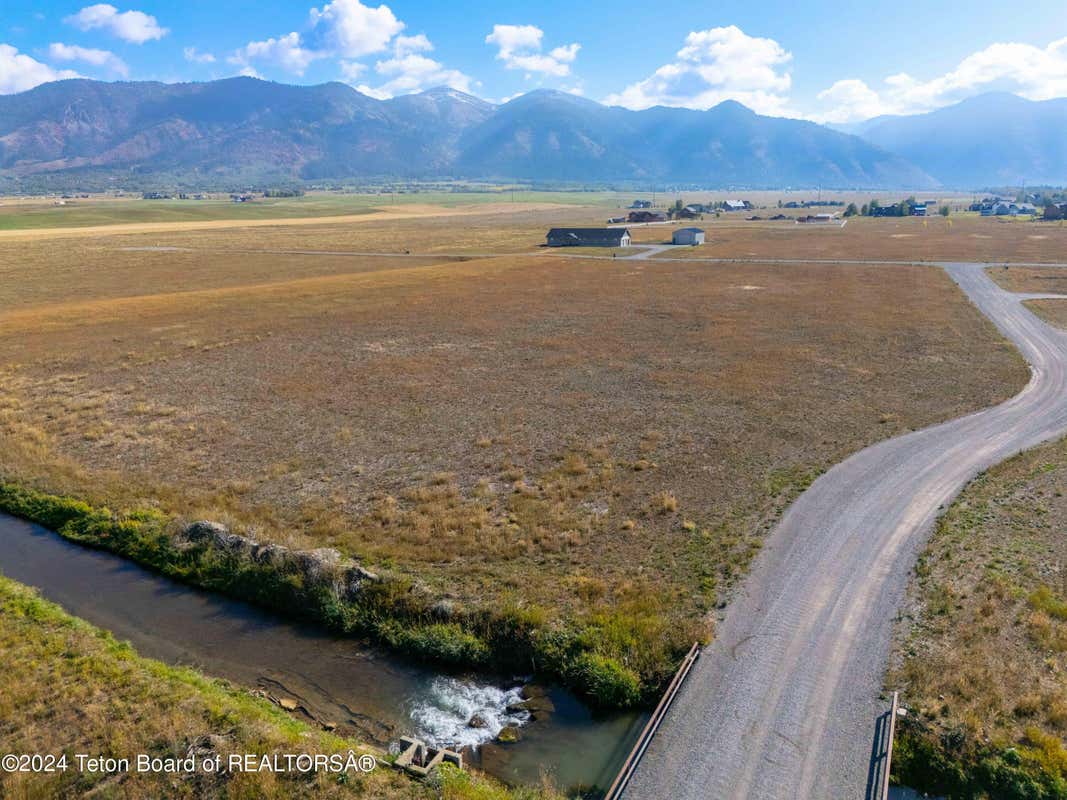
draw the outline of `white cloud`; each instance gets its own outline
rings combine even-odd
[[[115,54],[106,50],[88,48],[56,42],[49,45],[49,54],[52,59],[59,61],[81,61],[96,66],[104,68],[124,77],[128,76],[129,72],[127,65]]]
[[[877,91],[862,80],[852,79],[839,81],[818,95],[825,108],[811,117],[817,121],[838,123],[865,119],[882,114],[908,114],[921,113],[951,104],[983,91],[998,90],[1011,91],[1033,100],[1043,100],[1067,95],[1067,37],[1052,42],[1044,48],[1022,43],[995,43],[964,58],[952,71],[927,81],[919,81],[904,72],[884,78],[884,87]]]
[[[57,70],[26,55],[21,53],[13,46],[6,44],[0,44],[0,94],[9,94],[28,90],[42,83],[69,78],[81,77],[77,72],[70,70]]]
[[[791,87],[791,75],[784,69],[792,57],[776,40],[749,36],[734,25],[689,33],[682,49],[677,52],[676,60],[662,66],[646,79],[627,86],[624,90],[605,99],[606,104],[642,109],[657,105],[684,107],[705,110],[727,99],[735,100],[762,114],[781,115],[787,114],[788,94]]]
[[[77,14],[66,17],[64,21],[84,31],[100,28],[105,29],[124,41],[141,44],[147,41],[160,39],[168,33],[168,29],[160,26],[155,17],[136,10],[121,12],[114,6],[104,3],[83,7]]]
[[[381,85],[374,88],[365,84],[355,87],[361,92],[377,99],[387,99],[394,96],[411,93],[439,86],[445,86],[465,92],[471,92],[471,78],[459,71],[445,68],[441,63],[422,55],[410,53],[404,55],[377,62],[375,66],[375,72],[387,81]]]
[[[398,57],[411,53],[424,52],[432,51],[434,47],[430,40],[422,33],[415,36],[397,36],[393,43],[394,51]]]
[[[384,51],[393,37],[405,27],[404,23],[398,20],[389,7],[383,4],[375,8],[365,6],[358,0],[333,0],[321,9],[313,8],[309,14],[312,28],[321,28],[325,44],[343,57],[356,58]]]
[[[543,31],[535,26],[531,25],[515,25],[497,24],[486,38],[486,43],[498,45],[499,50],[498,57],[505,60],[517,51],[541,50],[542,45]]]
[[[858,120],[868,119],[883,113],[883,105],[878,93],[871,89],[864,81],[857,79],[844,79],[836,82],[830,87],[817,95],[818,100],[833,107],[832,110],[818,116],[819,121],[826,123],[841,123]]]
[[[392,47],[392,56],[375,62],[374,71],[383,82],[374,87],[365,82],[357,85],[356,81],[362,78],[368,69],[366,65],[357,61],[341,60],[339,64],[343,78],[361,92],[377,99],[385,99],[443,85],[466,92],[471,91],[471,78],[458,70],[450,69],[423,54],[434,50],[434,45],[426,35],[421,33],[413,36],[393,35],[406,26],[395,18],[386,6],[370,10],[357,2],[334,1],[320,12],[312,10],[322,18],[328,10],[336,18],[341,6],[347,15],[346,38],[334,41],[341,49],[335,52],[340,55],[368,52],[367,48],[372,46],[378,51]],[[377,38],[361,34],[355,37],[353,19],[361,20],[362,29],[365,33],[367,19],[392,21],[387,25],[379,25]]]
[[[348,82],[352,82],[359,78],[367,69],[366,65],[358,62],[342,61],[339,63],[344,80]]]
[[[227,60],[244,68],[242,74],[254,73],[252,62],[271,64],[300,76],[314,60],[330,57],[337,58],[342,79],[369,96],[384,99],[441,85],[470,92],[472,81],[470,77],[424,55],[435,48],[426,34],[400,35],[406,27],[385,4],[374,8],[364,5],[358,0],[334,0],[319,8],[311,8],[309,44],[296,32],[258,42],[250,42]],[[390,50],[392,54],[376,62],[374,66],[379,85],[371,85],[366,79],[367,65],[357,60],[364,56]]]
[[[193,63],[199,63],[204,64],[211,63],[215,63],[217,59],[213,54],[206,52],[201,52],[195,47],[185,47],[183,50],[183,55],[186,61]]]
[[[304,48],[299,32],[292,32],[286,35],[261,41],[253,41],[237,51],[228,60],[232,63],[246,66],[255,61],[267,62],[296,75],[302,75],[311,62],[325,55],[319,52]]]
[[[504,62],[506,68],[561,77],[570,74],[570,65],[576,58],[581,45],[576,43],[556,47],[546,54],[542,52],[543,31],[534,25],[511,25],[497,24],[485,39],[485,43],[496,45],[498,49],[496,58]]]

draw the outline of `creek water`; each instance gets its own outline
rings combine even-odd
[[[316,722],[333,722],[342,731],[385,747],[407,733],[442,746],[464,747],[469,761],[508,783],[536,783],[546,773],[562,788],[589,787],[594,795],[608,787],[648,716],[640,713],[594,714],[569,692],[547,686],[541,705],[551,711],[531,715],[513,710],[523,679],[500,676],[447,674],[391,656],[363,642],[292,623],[244,603],[175,582],[114,555],[76,545],[43,528],[0,514],[0,573],[35,588],[73,614],[130,642],[141,654],[171,664],[193,666],[209,674],[297,702],[300,714]],[[491,741],[505,724],[521,727],[521,741],[505,745]],[[468,723],[477,714],[485,726],[474,728]]]

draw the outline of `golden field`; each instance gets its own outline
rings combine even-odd
[[[546,227],[603,212],[541,205],[415,219],[120,233],[114,230],[0,241],[0,427],[5,478],[115,506],[149,504],[186,517],[212,517],[296,546],[333,546],[369,565],[406,573],[460,604],[479,606],[507,598],[557,614],[582,616],[615,606],[650,605],[682,630],[698,630],[751,558],[779,512],[819,471],[871,441],[990,405],[1022,386],[1026,368],[942,273],[921,266],[720,264],[592,259],[536,248]],[[791,225],[791,252],[801,258],[810,232]],[[742,245],[724,238],[702,252],[734,252]]]

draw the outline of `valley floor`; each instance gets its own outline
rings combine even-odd
[[[4,312],[0,316],[0,426],[5,480],[123,510],[149,505],[176,516],[217,519],[258,537],[301,548],[332,547],[368,566],[414,579],[457,612],[508,607],[537,627],[562,618],[580,627],[596,651],[652,691],[693,639],[707,636],[707,620],[745,569],[780,510],[822,470],[868,443],[993,404],[1023,385],[1024,365],[943,273],[919,266],[708,264],[573,258],[553,252],[453,259],[444,253],[536,244],[547,225],[569,220],[576,211],[533,207],[514,214],[387,222],[15,241],[0,244]],[[411,241],[411,260],[349,254],[397,251]]]
[[[601,221],[604,208],[517,206],[513,210],[334,223],[76,233],[0,239],[0,482],[80,498],[101,509],[157,509],[166,518],[217,519],[246,535],[303,549],[327,547],[442,600],[455,620],[502,611],[547,635],[564,630],[593,655],[598,670],[638,687],[610,703],[650,697],[694,638],[702,638],[784,507],[826,468],[870,443],[995,404],[1022,388],[1027,372],[1021,359],[942,271],[921,266],[813,262],[944,258],[963,242],[967,258],[1057,260],[1059,229],[968,220],[942,230],[915,220],[865,220],[827,231],[708,222],[710,245],[654,260],[580,258],[537,249],[548,226]],[[701,263],[697,257],[755,259],[786,253],[796,264]],[[664,233],[646,228],[634,240],[653,243]],[[0,623],[21,619],[6,609]]]

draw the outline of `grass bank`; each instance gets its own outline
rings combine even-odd
[[[200,756],[251,753],[261,755],[300,753],[328,755],[371,752],[357,743],[313,728],[248,692],[186,668],[175,668],[140,656],[128,645],[40,598],[32,589],[0,576],[0,645],[6,666],[0,678],[0,748],[5,752],[66,754],[71,763],[76,752],[118,759],[145,753],[158,758],[186,758],[191,752]],[[88,796],[138,798],[359,798],[385,800],[562,800],[549,788],[508,789],[480,775],[446,770],[424,785],[382,766],[371,772],[346,775],[254,772],[169,775],[161,772],[112,772],[70,769],[49,774],[0,773],[0,796],[20,799]]]
[[[1045,800],[1067,797],[1067,575],[1062,567],[1067,561],[1067,440],[1061,440],[1015,457],[976,479],[943,516],[916,567],[904,620],[898,630],[887,686],[901,691],[910,713],[904,721],[894,758],[894,774],[904,784],[954,799]]]
[[[152,509],[117,512],[83,502],[5,483],[0,485],[0,510],[47,527],[80,544],[106,549],[182,582],[219,592],[344,633],[367,635],[395,650],[428,662],[454,667],[534,673],[562,683],[601,708],[625,708],[653,701],[692,639],[693,632],[667,623],[649,603],[616,607],[565,625],[537,607],[506,602],[491,610],[455,611],[449,603],[438,600],[405,577],[371,575],[309,554],[269,545],[253,552],[210,538],[182,538],[185,527],[177,520]],[[243,546],[249,541],[230,537]]]

